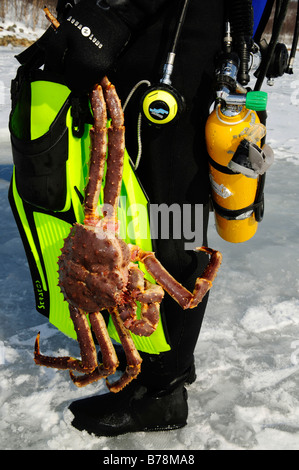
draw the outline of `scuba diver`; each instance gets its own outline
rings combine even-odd
[[[82,175],[86,171],[81,158],[73,156],[90,145],[84,128],[91,123],[86,98],[93,86],[107,74],[125,106],[126,148],[132,161],[133,172],[151,206],[179,207],[182,214],[187,205],[191,213],[189,231],[181,230],[181,237],[155,237],[153,247],[159,261],[179,282],[192,291],[196,279],[207,267],[208,259],[205,253],[186,249],[191,230],[200,245],[208,246],[207,235],[208,220],[212,205],[215,212],[221,209],[215,198],[211,201],[211,182],[213,190],[218,183],[210,180],[211,166],[221,173],[224,165],[212,162],[207,150],[205,130],[217,87],[219,107],[232,95],[246,93],[250,77],[249,63],[256,36],[260,35],[269,17],[273,2],[244,0],[212,0],[208,2],[172,0],[58,0],[57,7],[58,28],[50,27],[40,39],[17,57],[21,65],[12,86],[12,109],[10,124],[15,170],[9,198],[25,247],[34,281],[37,309],[62,331],[68,333],[62,319],[62,308],[54,288],[52,272],[57,271],[57,240],[48,246],[44,239],[57,236],[61,240],[67,227],[80,217],[81,194],[83,190]],[[165,295],[161,309],[161,328],[156,343],[149,345],[141,339],[139,351],[143,361],[141,372],[135,380],[118,394],[109,393],[74,401],[69,408],[73,414],[73,426],[99,436],[110,436],[129,432],[176,429],[187,425],[188,409],[187,385],[196,380],[195,351],[209,295],[193,310],[183,310],[170,296]],[[262,216],[264,177],[269,150],[262,153],[254,145],[248,146],[255,151],[263,169],[255,180],[254,195],[250,208],[252,213]],[[277,42],[277,36],[262,53],[266,65],[259,75],[260,85],[273,68],[273,51]],[[225,65],[220,81],[215,80],[215,67],[223,49]],[[260,113],[259,121],[265,123],[264,106],[251,105]],[[50,136],[45,131],[49,126],[49,118],[56,123]],[[221,217],[228,221],[226,209],[222,208]],[[285,2],[278,2],[281,9],[281,19]],[[236,221],[244,209],[234,215]],[[53,116],[49,116],[48,109],[54,109]],[[49,159],[42,164],[45,153]],[[225,230],[230,230],[231,225],[225,224]]]

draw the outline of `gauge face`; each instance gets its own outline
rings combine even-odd
[[[154,123],[161,124],[167,123],[171,121],[176,117],[178,108],[177,102],[175,98],[172,94],[167,91],[159,89],[154,90],[149,92],[145,97],[143,103],[143,111],[145,115],[149,121]]]
[[[169,115],[170,111],[169,107],[166,102],[160,100],[156,100],[149,106],[148,110],[150,115],[153,119],[157,119],[160,121],[167,119]]]

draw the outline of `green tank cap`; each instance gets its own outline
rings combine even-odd
[[[246,108],[250,109],[251,110],[262,111],[266,110],[267,102],[267,93],[262,91],[251,91],[247,93],[246,98]]]

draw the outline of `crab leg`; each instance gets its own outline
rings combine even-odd
[[[101,83],[104,93],[105,98],[111,119],[111,124],[108,130],[108,150],[107,167],[104,194],[104,214],[112,218],[116,218],[118,201],[121,187],[123,168],[125,144],[125,137],[124,116],[120,100],[116,92],[115,88],[108,79],[107,77],[104,77]]]
[[[130,269],[128,288],[132,295],[132,297],[141,303],[141,317],[139,320],[136,314],[137,306],[135,301],[128,302],[119,308],[120,317],[124,323],[124,326],[136,335],[145,336],[150,336],[156,329],[158,325],[160,317],[159,314],[159,307],[164,295],[164,291],[161,286],[152,283],[144,279],[144,275],[140,269],[139,269],[134,263]]]
[[[204,247],[202,247],[195,250],[199,251],[203,251],[211,255],[210,261],[202,276],[197,278],[193,292],[193,293],[190,292],[171,276],[168,272],[155,257],[154,253],[142,251],[139,247],[139,251],[134,248],[134,253],[132,253],[136,260],[143,262],[147,270],[153,277],[179,304],[184,309],[195,308],[211,287],[221,263],[222,259],[222,256],[220,252]]]
[[[97,356],[94,343],[85,313],[81,310],[70,305],[69,307],[71,319],[72,319],[77,335],[78,342],[80,347],[82,361],[79,360],[72,357],[55,357],[45,356],[40,353],[39,341],[40,333],[36,336],[34,360],[37,365],[46,366],[51,368],[55,368],[63,370],[75,370],[81,372],[92,372],[97,366]]]
[[[108,310],[109,311],[123,347],[126,355],[127,361],[127,365],[126,369],[124,373],[119,380],[111,384],[107,380],[107,385],[110,391],[116,393],[120,391],[138,375],[140,371],[142,360],[128,331],[124,326],[117,308],[113,308]]]
[[[94,225],[98,222],[99,216],[97,212],[97,206],[101,189],[104,171],[106,157],[107,143],[107,118],[106,105],[101,86],[97,85],[92,92],[90,97],[94,118],[94,126],[90,129],[91,149],[89,176],[88,183],[85,190],[85,202],[84,200],[85,218],[84,223],[87,225]]]
[[[45,13],[46,18],[50,21],[52,25],[55,30],[59,28],[60,24],[56,18],[54,16],[49,10],[47,7],[43,7],[45,8],[43,9]]]
[[[124,324],[124,326],[136,335],[143,336],[150,336],[156,329],[158,325],[160,317],[159,314],[159,307],[164,295],[164,291],[162,287],[156,284],[153,284],[144,278],[144,273],[140,270],[136,264],[132,263],[129,270],[129,278],[127,286],[132,298],[130,301],[119,307],[120,317]],[[135,299],[141,303],[141,317],[139,320],[136,314],[137,306]]]
[[[81,387],[85,386],[89,384],[102,378],[104,378],[114,374],[118,366],[119,362],[114,348],[111,340],[107,331],[106,325],[103,317],[100,312],[89,313],[89,318],[93,331],[94,331],[102,352],[103,363],[96,367],[92,373],[87,374],[80,376],[75,376],[70,370],[70,375],[72,380],[76,386]]]

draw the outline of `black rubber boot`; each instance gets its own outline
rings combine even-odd
[[[153,392],[146,387],[140,384],[136,380],[130,384],[123,390],[116,394],[110,393],[80,400],[73,402],[69,408],[74,416],[72,425],[80,431],[85,430],[98,436],[114,436],[130,432],[151,431],[162,431],[178,429],[186,425],[188,413],[187,394],[185,387],[181,384],[167,391]]]
[[[194,361],[182,375],[174,374],[171,368],[169,354],[151,355],[142,353],[143,362],[141,374],[119,393],[109,393],[75,401],[68,407],[74,416],[72,425],[79,430],[85,430],[98,436],[110,436],[139,431],[163,431],[181,428],[187,424],[188,410],[186,384],[194,381],[196,379]],[[120,359],[122,352],[117,347]]]

